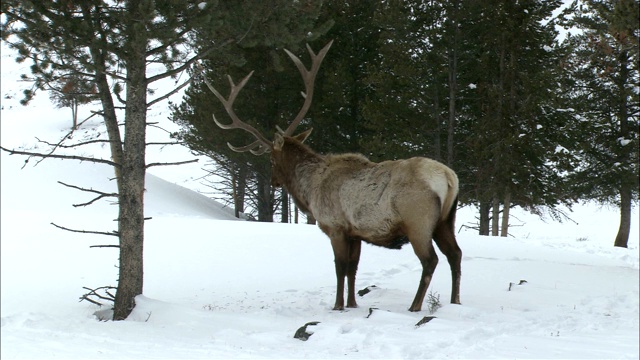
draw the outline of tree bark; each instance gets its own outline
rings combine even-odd
[[[458,45],[459,30],[458,21],[458,9],[459,1],[455,0],[453,6],[454,12],[451,20],[450,18],[451,26],[450,30],[453,32],[451,47],[450,45],[448,56],[449,64],[448,80],[449,84],[449,113],[447,137],[447,166],[453,166],[454,156],[454,136],[455,132],[456,110],[457,75],[458,55],[457,49]]]
[[[270,181],[267,177],[269,175],[258,175],[257,182],[257,193],[258,221],[263,222],[273,222],[273,201],[272,190],[271,186]]]
[[[316,220],[314,216],[310,214],[307,214],[307,224],[315,225],[317,221]]]
[[[120,252],[119,267],[120,277],[114,303],[114,320],[123,320],[127,318],[135,306],[135,296],[142,294],[143,288],[144,195],[146,167],[145,159],[146,147],[146,123],[147,101],[146,62],[146,48],[148,41],[144,21],[149,15],[140,13],[142,8],[133,2],[129,9],[136,22],[129,25],[131,30],[128,36],[128,53],[125,62],[127,73],[124,150],[124,157],[121,171],[122,187],[119,197],[119,219]]]
[[[493,201],[492,204],[492,236],[498,236],[499,234],[499,208],[500,204],[499,199],[497,195],[494,195]]]
[[[282,187],[281,196],[281,223],[289,223],[289,197],[287,191],[283,188]]]
[[[491,202],[485,201],[480,203],[479,208],[479,235],[485,236],[489,236],[490,232],[490,218]]]
[[[629,181],[637,176],[631,171],[626,171],[622,177],[620,187],[620,225],[614,242],[614,246],[627,248],[630,230],[631,216],[632,186],[637,186],[637,181]],[[617,79],[617,87],[620,94],[620,102],[618,105],[617,115],[620,125],[619,133],[620,137],[626,139],[630,138],[628,106],[628,99],[625,88],[625,84],[629,82],[629,54],[624,50],[619,56],[620,70],[620,75]],[[631,166],[630,162],[632,145],[621,146],[620,152],[618,156],[620,162],[626,166]]]
[[[502,219],[501,236],[503,237],[507,237],[508,235],[509,219],[510,208],[511,198],[511,194],[509,190],[507,190],[504,199],[503,210]]]
[[[614,246],[619,247],[628,248],[628,240],[630,231],[631,221],[631,211],[632,195],[631,186],[627,183],[623,182],[622,188],[620,192],[621,201],[620,208],[620,223],[617,235],[615,239]]]
[[[233,190],[234,210],[234,214],[236,218],[240,218],[240,214],[244,212],[244,206],[246,191],[246,187],[248,172],[247,166],[245,164],[241,164],[238,169],[233,175]]]

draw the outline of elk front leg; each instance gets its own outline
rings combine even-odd
[[[331,236],[331,241],[334,253],[337,284],[336,293],[336,300],[333,310],[344,310],[344,287],[345,277],[347,277],[348,283],[348,288],[347,307],[357,307],[355,296],[355,278],[359,261],[361,246],[361,241],[348,238],[343,234]]]

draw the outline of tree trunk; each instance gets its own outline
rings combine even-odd
[[[142,190],[138,190],[139,186],[135,186],[135,182],[139,179],[139,171],[123,171],[126,163],[132,169],[131,155],[136,156],[136,149],[131,146],[132,141],[140,136],[131,135],[129,139],[130,158],[125,160],[125,152],[109,83],[106,74],[106,59],[104,50],[100,48],[102,42],[106,42],[101,32],[96,31],[100,36],[90,45],[89,49],[95,69],[95,80],[103,111],[103,119],[108,135],[112,161],[117,164],[114,169],[118,193],[119,208],[118,221],[118,229],[120,249],[120,263],[118,285],[114,303],[114,320],[123,320],[129,315],[135,304],[134,297],[142,293],[142,234],[143,224],[142,192],[144,188],[145,120],[146,114],[146,86],[141,93],[137,90],[138,99],[131,99],[131,105],[143,112],[133,118],[131,123],[137,125],[129,128],[129,123],[126,124],[125,133],[138,131],[142,126],[142,144],[142,150],[137,160],[142,162]],[[92,18],[90,3],[81,3],[82,14],[87,20]],[[137,76],[143,79],[138,85],[144,85],[144,61],[141,70]],[[139,200],[134,194],[138,191]],[[140,259],[135,259],[137,253]],[[133,103],[138,101],[137,106]]]
[[[281,196],[281,223],[288,223],[289,221],[289,197],[287,191],[283,188],[282,187]]]
[[[622,188],[620,194],[621,198],[620,211],[620,223],[619,228],[614,244],[615,247],[622,247],[627,248],[631,222],[631,213],[632,193],[630,185],[627,183],[623,182]]]
[[[246,192],[246,185],[248,172],[248,168],[245,164],[241,164],[238,169],[233,175],[233,190],[234,210],[234,214],[236,218],[240,218],[240,214],[244,212],[244,207]]]
[[[454,156],[454,135],[455,131],[456,109],[457,75],[458,55],[457,51],[459,31],[458,20],[458,9],[459,1],[455,0],[453,5],[454,11],[453,17],[449,20],[452,22],[451,27],[453,34],[452,44],[449,49],[448,57],[449,59],[449,70],[448,74],[449,86],[449,113],[447,139],[447,166],[453,166]]]
[[[637,187],[637,181],[630,182],[629,179],[637,178],[633,171],[628,171],[622,176],[620,188],[620,222],[619,229],[614,242],[614,246],[627,248],[630,229],[631,217],[632,186]],[[624,50],[619,56],[620,68],[620,75],[617,79],[617,87],[620,94],[620,103],[618,104],[617,115],[620,125],[619,134],[621,138],[628,139],[633,137],[630,133],[628,107],[628,97],[626,96],[625,85],[628,81],[629,73],[629,54]],[[621,147],[618,157],[620,162],[627,166],[631,166],[630,162],[632,145],[628,145]]]
[[[489,236],[490,230],[490,218],[491,202],[485,201],[480,203],[479,208],[479,235],[485,236]]]
[[[100,48],[102,42],[106,43],[106,39],[104,39],[102,33],[89,47],[89,49],[95,69],[95,80],[103,111],[103,118],[108,136],[112,161],[119,165],[114,168],[115,176],[119,194],[122,190],[121,185],[120,166],[123,162],[123,156],[122,139],[109,83],[107,77],[105,50]],[[84,18],[88,19],[92,18],[90,2],[81,2],[81,7]],[[96,28],[92,30],[99,33]]]
[[[72,125],[72,129],[73,131],[77,130],[78,122],[78,100],[76,99],[72,99],[71,101],[72,119],[73,123]]]
[[[144,25],[141,19],[141,23],[131,24],[131,31],[128,36],[128,55],[126,61],[127,76],[125,118],[124,159],[122,166],[122,189],[119,195],[119,228],[120,250],[119,270],[120,276],[114,304],[114,320],[123,320],[127,318],[135,306],[135,296],[142,294],[143,288],[144,197],[144,193],[146,166],[145,160],[146,144],[146,114],[147,110],[146,57],[147,40]],[[130,11],[134,14],[139,13],[142,7],[132,5]],[[133,18],[145,19],[149,16],[145,14],[139,14]]]
[[[498,236],[499,234],[499,209],[500,203],[497,195],[494,195],[494,196],[492,204],[492,236]]]
[[[307,216],[307,224],[311,224],[314,225],[316,224],[316,220],[314,216],[310,214],[305,215]]]
[[[503,237],[507,237],[508,235],[509,218],[510,208],[511,198],[511,194],[509,190],[507,190],[505,195],[503,209],[502,219],[501,236]]]
[[[434,93],[433,115],[432,115],[436,122],[436,129],[434,138],[433,143],[433,155],[435,160],[439,161],[443,161],[442,154],[441,144],[442,130],[442,119],[440,114],[441,112],[440,106],[439,95],[437,86],[434,82],[433,86],[435,87]]]
[[[273,199],[271,186],[270,181],[267,174],[263,175],[258,175],[257,182],[257,193],[258,221],[263,222],[273,222]]]

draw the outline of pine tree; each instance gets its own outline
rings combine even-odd
[[[363,108],[371,91],[365,82],[368,72],[368,66],[375,61],[378,51],[376,40],[379,32],[372,24],[376,12],[380,6],[380,2],[370,1],[347,2],[338,0],[329,0],[324,3],[319,18],[320,24],[331,23],[331,28],[317,40],[319,44],[325,44],[329,41],[335,39],[328,56],[323,61],[322,69],[317,78],[313,104],[307,116],[310,120],[309,125],[314,128],[314,132],[307,141],[313,149],[321,153],[361,152],[363,139],[366,139],[369,132],[365,125]]]
[[[466,169],[473,178],[465,178],[475,186],[475,195],[481,211],[481,229],[487,232],[488,210],[492,208],[492,234],[507,236],[509,208],[517,205],[540,212],[539,207],[553,208],[559,204],[569,200],[562,197],[563,182],[554,165],[555,151],[559,144],[558,134],[565,130],[562,113],[556,111],[554,98],[562,49],[555,41],[557,34],[553,22],[544,21],[561,5],[561,1],[527,1],[521,2],[503,1],[490,8],[478,2],[468,2],[465,11],[467,17],[461,25],[464,41],[472,52],[466,53],[464,64],[465,79],[473,89],[466,101],[465,110],[460,127],[466,134],[465,144],[469,155]],[[502,204],[502,225],[498,220]],[[472,61],[468,58],[473,53],[476,60]]]
[[[158,81],[169,78],[176,79],[201,58],[216,51],[225,51],[225,45],[240,43],[245,44],[268,41],[295,24],[296,18],[279,18],[278,8],[260,0],[236,2],[200,1],[196,3],[154,0],[103,1],[93,0],[76,2],[64,1],[2,1],[2,39],[19,52],[18,61],[30,60],[32,75],[24,77],[33,80],[34,87],[25,91],[25,103],[39,90],[46,90],[49,85],[60,79],[77,76],[95,85],[100,102],[107,138],[98,140],[108,144],[111,151],[111,159],[102,159],[75,155],[71,158],[108,164],[114,167],[118,193],[118,230],[108,235],[116,234],[119,240],[119,280],[114,302],[114,320],[126,319],[135,305],[135,297],[143,291],[144,199],[145,174],[147,167],[166,164],[147,164],[145,160],[146,144],[147,109],[189,84],[190,78],[167,94],[153,95],[150,87]],[[4,149],[13,153],[35,156],[64,158],[69,156]],[[315,1],[298,1],[300,8],[315,9]],[[116,109],[124,109],[124,118],[120,119]],[[83,143],[75,143],[70,148],[78,148]]]
[[[566,65],[571,74],[571,95],[573,114],[578,125],[581,146],[575,154],[578,161],[576,170],[572,177],[574,188],[581,198],[592,199],[605,204],[614,204],[620,208],[621,217],[619,229],[613,246],[627,247],[630,226],[632,201],[638,201],[639,172],[638,139],[640,106],[639,89],[639,47],[638,2],[633,0],[615,1],[585,1],[579,6],[577,15],[566,25],[576,27],[581,31],[567,39],[573,49]]]
[[[438,2],[410,1],[392,1],[381,5],[374,18],[372,25],[379,33],[376,45],[380,50],[367,67],[367,73],[364,83],[371,90],[362,106],[364,119],[370,135],[361,141],[362,150],[376,160],[404,158],[415,156],[427,156],[441,160],[441,138],[446,118],[446,54],[439,45],[442,36],[445,11]]]
[[[259,34],[248,35],[240,42],[209,55],[203,63],[205,74],[219,91],[226,96],[229,87],[227,75],[237,83],[254,70],[251,79],[243,89],[234,104],[234,110],[242,120],[252,125],[268,137],[276,131],[276,126],[285,127],[294,116],[303,101],[299,94],[303,87],[296,68],[284,52],[283,47],[302,56],[305,43],[315,41],[331,23],[317,27],[316,22],[322,2],[291,2],[287,0],[277,2],[264,2],[261,6],[268,7],[262,10],[270,15],[266,21],[270,25]],[[232,151],[226,144],[242,145],[252,143],[251,136],[244,131],[222,130],[212,121],[212,114],[222,123],[229,123],[228,116],[222,105],[200,78],[186,92],[181,104],[172,106],[172,120],[181,126],[181,130],[172,135],[187,144],[193,151],[210,157],[226,172],[234,199],[236,211],[247,203],[247,211],[253,214],[260,221],[272,222],[279,205],[289,204],[286,196],[271,187],[270,164],[267,157]],[[283,209],[282,216],[288,215],[288,209]]]

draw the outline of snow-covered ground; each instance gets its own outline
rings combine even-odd
[[[333,258],[328,239],[314,225],[268,224],[233,220],[230,210],[198,193],[201,164],[152,168],[147,179],[146,215],[151,217],[145,228],[145,287],[131,316],[124,322],[99,322],[93,314],[100,308],[77,299],[89,288],[117,284],[117,250],[109,248],[88,248],[92,245],[116,243],[114,237],[85,235],[59,230],[50,223],[76,229],[100,231],[115,230],[116,207],[105,200],[89,207],[72,207],[94,197],[60,185],[59,182],[113,192],[112,169],[103,165],[55,160],[24,163],[25,158],[1,152],[1,359],[93,359],[364,358],[440,359],[445,358],[546,358],[639,359],[639,291],[638,212],[634,211],[629,250],[612,247],[618,224],[618,210],[587,204],[577,206],[571,216],[577,222],[549,223],[516,209],[512,238],[479,237],[471,229],[461,228],[457,238],[463,251],[462,305],[447,304],[451,283],[446,257],[442,256],[429,292],[439,295],[443,306],[436,311],[431,322],[415,327],[430,312],[408,313],[422,268],[409,246],[395,251],[364,245],[357,281],[358,290],[375,284],[370,293],[358,298],[360,307],[342,312],[331,311],[336,291]],[[28,109],[17,104],[21,83],[15,82],[18,73],[3,46],[1,135],[2,147],[32,146],[37,137],[55,142],[70,124],[68,109],[53,109],[45,95],[40,95]],[[183,148],[150,148],[148,162],[189,160],[192,156]],[[292,338],[297,329],[312,320],[320,323],[307,329],[314,332],[307,342]],[[457,227],[474,221],[474,209],[464,208],[458,212]],[[152,119],[169,128],[166,108],[160,107],[151,110]],[[149,137],[165,140],[163,131],[152,130]],[[19,93],[8,100],[4,95]]]

